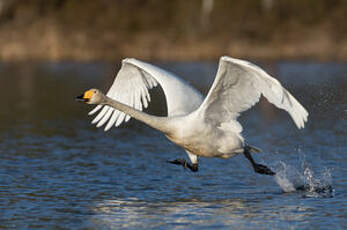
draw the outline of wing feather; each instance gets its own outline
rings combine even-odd
[[[308,113],[304,107],[276,80],[259,67],[249,62],[224,56],[220,60],[218,71],[214,82],[206,98],[200,107],[199,111],[206,121],[218,126],[220,126],[224,123],[235,122],[240,113],[247,110],[257,103],[262,95],[271,103],[280,108],[288,112],[299,129],[304,127],[304,124],[307,120]]]
[[[127,62],[128,58],[122,61],[122,66],[115,79],[114,82],[109,90],[106,95],[127,105],[134,107],[139,110],[142,110],[142,104],[147,109],[150,98],[148,90],[151,89],[157,85],[156,80],[152,77],[150,75],[146,74],[137,67]],[[105,129],[105,131],[109,130],[113,125],[118,126],[124,122],[127,122],[131,117],[119,111],[115,112],[114,113],[115,109],[108,106],[104,106],[98,105],[93,110],[89,112],[89,115],[92,115],[99,111],[100,111],[98,115],[92,120],[92,124],[97,124],[97,127],[101,127],[107,122]]]
[[[105,114],[110,108],[109,106],[104,106],[104,107],[98,115],[93,119],[91,123],[94,124],[99,122]]]
[[[141,100],[144,107],[145,108],[149,107],[148,106],[147,97],[146,96],[146,92],[144,91],[146,91],[144,87],[142,87],[141,90]]]
[[[98,128],[104,125],[108,120],[111,116],[113,112],[113,111],[112,109],[108,109],[108,110],[102,118],[98,123],[97,126]]]
[[[118,117],[120,113],[118,110],[115,110],[112,115],[105,128],[104,131],[109,131],[107,130],[111,129]]]
[[[151,100],[149,90],[157,86],[159,83],[164,92],[167,104],[168,115],[172,116],[177,115],[186,114],[198,108],[202,102],[202,95],[188,84],[171,73],[152,65],[135,59],[127,58],[122,61],[122,66],[117,75],[112,85],[106,94],[109,97],[122,103],[140,110],[147,107]],[[96,124],[98,128],[106,123],[105,132],[114,126],[118,126],[124,122],[127,122],[131,117],[113,108],[106,106],[98,105],[87,114],[92,115],[98,113],[96,117],[92,120],[92,124]]]
[[[120,115],[119,115],[115,125],[117,127],[123,122],[124,118],[126,115],[122,112],[121,111]]]
[[[88,115],[92,115],[96,113],[98,111],[104,106],[101,105],[97,105],[94,109],[89,112]]]

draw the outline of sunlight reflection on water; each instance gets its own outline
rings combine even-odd
[[[148,222],[148,227],[165,227],[186,228],[190,226],[215,228],[228,226],[233,227],[247,228],[251,219],[255,224],[262,224],[262,227],[273,226],[273,220],[279,218],[286,221],[303,221],[310,213],[311,207],[302,205],[287,205],[280,207],[280,210],[275,210],[268,206],[257,200],[239,199],[240,198],[213,201],[189,200],[170,202],[147,202],[141,201],[136,198],[129,198],[126,200],[107,200],[96,204],[94,208],[95,215],[92,217],[91,221],[98,226],[107,226],[113,228],[137,228],[143,226],[144,222]],[[264,219],[268,222],[264,223]]]

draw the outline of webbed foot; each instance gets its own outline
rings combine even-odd
[[[275,175],[276,173],[274,172],[266,166],[264,165],[255,163],[255,162],[250,153],[250,148],[246,146],[244,149],[244,153],[245,157],[249,160],[252,165],[253,168],[256,173],[268,175]]]
[[[266,166],[261,164],[254,164],[253,167],[255,171],[256,172],[260,174],[273,175],[275,175],[275,172],[274,172]]]
[[[188,163],[185,159],[174,159],[176,160],[168,161],[168,163],[179,165],[181,165],[184,167],[182,168],[187,168],[191,170],[193,172],[197,172],[198,170],[198,164],[192,164]]]

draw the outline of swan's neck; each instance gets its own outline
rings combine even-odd
[[[105,97],[104,102],[101,104],[105,104],[125,113],[125,114],[129,115],[134,118],[145,123],[153,128],[163,132],[166,134],[168,134],[172,132],[172,130],[169,125],[170,118],[166,117],[160,117],[152,115],[150,115],[126,105],[106,96]]]

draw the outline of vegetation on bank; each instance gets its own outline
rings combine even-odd
[[[225,54],[239,57],[272,59],[287,58],[332,59],[347,60],[347,29],[345,17],[347,13],[347,1],[343,0],[182,0],[161,1],[157,0],[25,0],[0,0],[0,60],[112,60],[130,56],[145,59],[178,60],[213,59]]]

